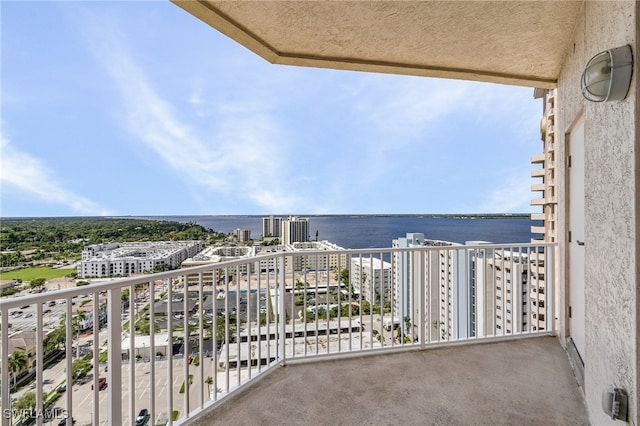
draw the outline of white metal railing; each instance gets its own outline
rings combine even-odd
[[[470,342],[554,332],[553,279],[555,244],[481,245],[442,245],[386,249],[286,252],[104,282],[0,300],[1,425],[44,423],[51,417],[72,417],[80,424],[134,424],[141,409],[148,409],[149,424],[179,423],[195,416],[273,366],[292,361],[308,361],[318,358],[422,348],[454,342]],[[30,365],[19,364],[15,352],[24,352]]]

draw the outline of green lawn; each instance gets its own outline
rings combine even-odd
[[[41,278],[48,280],[55,278],[60,278],[77,271],[75,268],[66,268],[62,269],[44,268],[26,268],[18,270],[6,272],[7,273],[0,273],[0,280],[20,279],[24,282],[29,282],[34,279]]]

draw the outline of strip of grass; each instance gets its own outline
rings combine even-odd
[[[35,267],[33,268],[27,268],[1,273],[0,274],[0,280],[20,279],[24,282],[29,282],[34,279],[41,278],[48,280],[56,278],[60,278],[78,271],[74,268],[62,268],[58,269],[41,267]]]

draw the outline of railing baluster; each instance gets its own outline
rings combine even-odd
[[[150,281],[149,294],[149,325],[150,323],[149,350],[150,374],[149,384],[151,392],[150,393],[149,409],[150,415],[150,423],[154,423],[157,417],[155,392],[156,386],[156,370],[155,372],[156,352],[155,336],[156,332],[155,311],[155,290],[156,280]]]
[[[169,425],[173,425],[173,412],[174,408],[173,399],[173,362],[174,360],[173,351],[173,293],[174,278],[172,275],[169,279],[167,290],[167,326],[168,340],[167,369],[167,400],[169,415]]]
[[[279,282],[277,282],[278,290],[278,308],[279,330],[279,337],[277,340],[279,346],[278,349],[279,361],[286,365],[286,321],[285,302],[285,298],[286,258],[284,254],[279,257],[278,271],[277,274]]]
[[[38,303],[36,306],[36,408],[37,412],[42,413],[44,408],[43,391],[42,387],[43,385],[43,339],[42,335],[43,331],[43,323],[42,304]],[[42,416],[37,416],[37,422],[38,426],[41,426],[43,421]]]
[[[213,267],[212,272],[213,281],[212,292],[212,338],[213,342],[212,346],[213,356],[212,368],[213,382],[214,401],[218,401],[218,392],[217,390],[219,386],[218,381],[218,364],[220,361],[218,347],[218,328],[217,328],[219,317],[218,319],[217,300],[217,288],[219,280],[218,276],[219,274],[219,269]]]
[[[94,382],[94,390],[98,388],[99,370],[100,366],[99,361],[100,331],[100,322],[99,311],[100,307],[99,298],[100,292],[94,292],[93,295],[94,299],[92,315],[93,315],[93,360]],[[99,400],[99,390],[93,392],[93,414],[92,423],[98,426],[100,417]]]
[[[189,290],[188,279],[189,275],[182,275],[183,291],[183,319],[183,356],[182,361],[184,364],[183,370],[184,396],[185,416],[189,418],[190,406],[191,381],[190,376],[190,360],[192,360],[191,354],[190,333],[190,326],[189,322],[190,320],[189,299],[188,294]]]
[[[108,392],[108,419],[111,424],[123,424],[122,419],[122,401],[121,394],[122,384],[121,351],[122,349],[121,344],[122,322],[120,306],[122,292],[120,287],[115,287],[108,290],[108,339],[107,343],[108,347],[108,384],[107,388]],[[67,306],[69,315],[68,319],[70,326],[71,316],[70,318],[71,311],[70,306]],[[70,394],[71,386],[67,386],[67,394]],[[71,372],[71,364],[69,359],[68,364],[68,368]],[[130,314],[130,322],[133,321]],[[70,418],[73,413],[69,413]]]

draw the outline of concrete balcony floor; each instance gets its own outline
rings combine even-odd
[[[188,424],[201,425],[223,424],[229,425],[454,425],[589,425],[581,391],[577,384],[565,352],[555,337],[536,337],[501,342],[443,347],[424,350],[290,365],[279,367],[212,410],[201,414]]]

